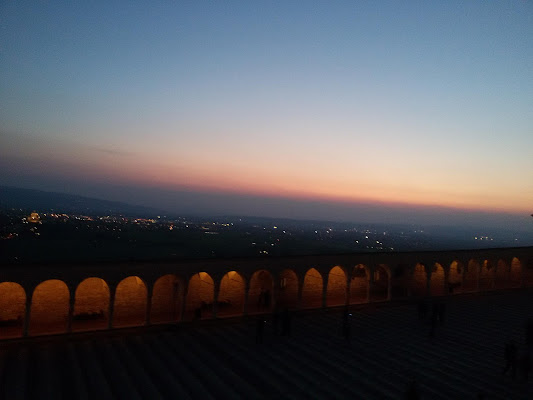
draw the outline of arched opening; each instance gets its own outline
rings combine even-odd
[[[510,286],[514,288],[519,287],[521,286],[522,276],[522,266],[520,261],[518,258],[514,257],[511,262],[510,275],[509,279],[510,283]]]
[[[212,318],[213,305],[214,301],[214,282],[210,275],[205,272],[199,272],[191,277],[189,281],[186,299],[186,309],[183,318],[189,320],[193,319]]]
[[[280,275],[279,280],[280,278],[279,291],[278,304],[280,309],[293,309],[298,307],[298,278],[295,272],[289,269],[284,269]]]
[[[356,304],[365,303],[368,301],[367,294],[368,296],[369,274],[367,267],[362,264],[358,264],[352,268],[351,274],[350,285],[350,304]]]
[[[251,277],[248,292],[248,313],[253,313],[270,312],[272,307],[273,281],[272,276],[268,270],[260,270],[255,272]]]
[[[318,308],[322,306],[323,279],[321,275],[315,268],[310,268],[307,272],[304,278],[302,293],[302,308]]]
[[[224,275],[220,283],[220,289],[218,297],[218,304],[217,302],[218,309],[217,316],[229,316],[242,315],[244,307],[245,286],[245,282],[241,275],[235,271],[230,271]]]
[[[495,276],[496,274],[495,282],[495,286],[497,289],[501,289],[509,287],[509,267],[505,261],[506,260],[500,259],[499,258],[496,268]]]
[[[441,264],[435,263],[432,269],[430,280],[430,296],[441,296],[445,295],[445,282],[446,282],[444,269]]]
[[[108,286],[104,280],[100,278],[92,277],[84,280],[79,284],[75,292],[75,302],[72,320],[72,329],[75,331],[105,329],[108,327],[108,318],[110,291]]]
[[[527,287],[533,286],[533,259],[529,258],[526,262],[522,264],[522,273],[523,285]]]
[[[479,264],[475,259],[470,259],[464,273],[463,288],[463,292],[473,292],[477,290],[478,277],[479,273]]]
[[[122,280],[118,285],[116,289],[113,319],[113,327],[138,326],[144,325],[146,321],[147,289],[145,284],[138,276],[131,276]]]
[[[26,295],[22,286],[14,282],[2,282],[0,285],[0,338],[9,338],[22,336],[25,315]]]
[[[29,334],[33,335],[59,333],[64,333],[67,329],[69,308],[70,294],[68,287],[62,280],[47,280],[38,285],[33,292],[30,317]]]
[[[427,275],[426,270],[424,265],[420,263],[417,263],[413,271],[411,279],[411,295],[417,297],[427,296]]]
[[[370,293],[371,301],[375,302],[382,301],[386,301],[388,298],[389,274],[388,266],[383,265],[378,265],[374,272],[373,272],[371,289]]]
[[[151,307],[150,322],[155,324],[162,323],[168,323],[177,322],[180,318],[182,300],[184,288],[183,282],[174,274],[168,274],[158,278],[153,287]]]
[[[480,272],[479,283],[479,287],[480,291],[485,291],[493,289],[494,279],[494,271],[495,269],[493,264],[488,260],[484,260],[481,266]]]
[[[409,288],[409,276],[410,278],[409,269],[409,265],[405,264],[400,264],[392,271],[391,284],[391,298],[393,299],[404,298],[408,296]]]
[[[454,260],[450,265],[448,280],[448,289],[450,294],[459,293],[463,292],[463,278],[464,266],[460,261]]]
[[[328,278],[327,291],[327,299],[326,297],[327,306],[337,306],[346,304],[346,276],[342,268],[337,265],[330,270]]]

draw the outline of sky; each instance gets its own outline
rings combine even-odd
[[[231,214],[345,220],[464,223],[464,217],[475,215],[487,222],[514,220],[529,227],[533,205],[533,1],[327,1],[160,1],[44,2],[6,1],[0,3],[0,184],[85,195],[156,207],[176,213]]]

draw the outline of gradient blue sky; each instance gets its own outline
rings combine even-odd
[[[38,2],[4,1],[0,6],[0,184],[76,193],[161,207],[178,213],[246,214],[337,219],[369,219],[368,206],[375,222],[387,221],[394,209],[410,211],[393,215],[405,222],[443,221],[478,209],[486,216],[499,214],[526,220],[533,207],[533,3],[529,1],[408,1],[345,1],[140,2]]]

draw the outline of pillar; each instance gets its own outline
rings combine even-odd
[[[183,320],[185,315],[186,309],[187,304],[186,303],[188,291],[188,282],[184,282],[183,287],[183,291],[182,298],[180,320]]]
[[[218,285],[215,285],[214,290],[214,299],[212,312],[212,316],[215,320],[217,318],[218,306],[219,290],[220,292],[221,279],[218,283]]]
[[[329,277],[329,273],[328,273],[324,276],[323,280],[323,284],[322,303],[322,308],[326,308],[327,304],[327,289]]]
[[[114,308],[116,287],[112,286],[108,284],[109,291],[110,295],[109,303],[108,318],[108,329],[112,329],[113,327]]]
[[[70,295],[69,302],[69,306],[67,324],[67,332],[70,333],[72,332],[72,323],[74,311],[75,302],[75,291],[71,291],[69,287],[69,291],[74,294],[74,295]]]
[[[303,287],[305,275],[304,278],[298,280],[298,304],[297,308],[300,309],[302,308],[302,301]]]
[[[351,295],[350,291],[351,277],[349,273],[346,273],[346,280],[345,299],[345,306],[349,306],[350,302],[350,295]]]
[[[25,315],[23,325],[23,337],[27,337],[28,336],[30,320],[31,316],[31,307],[33,291],[27,291],[28,295],[26,297]]]
[[[249,280],[245,279],[244,278],[245,291],[244,300],[243,311],[243,315],[246,316],[248,315],[248,309],[249,295],[249,291],[250,287]]]
[[[150,325],[150,318],[152,302],[153,286],[154,285],[146,285],[147,289],[147,297],[145,315],[145,324],[143,325],[147,326]]]

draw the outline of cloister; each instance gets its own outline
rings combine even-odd
[[[462,293],[480,292],[533,286],[533,247],[454,251],[391,253],[370,253],[284,257],[138,262],[125,262],[66,265],[10,265],[0,268],[0,339],[137,326],[174,323],[185,321],[267,313],[277,309],[312,309],[431,296],[450,296]]]

